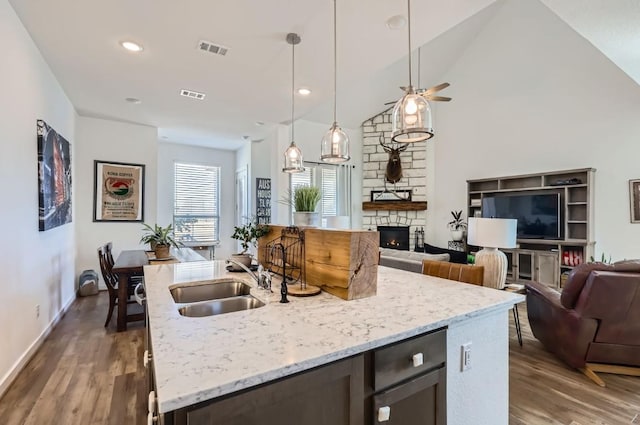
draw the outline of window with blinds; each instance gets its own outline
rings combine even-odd
[[[334,216],[338,215],[338,195],[337,191],[338,183],[338,171],[336,166],[326,166],[320,165],[310,166],[305,164],[305,171],[291,174],[290,187],[292,191],[297,187],[302,186],[316,186],[320,188],[322,192],[322,199],[317,210],[323,217],[330,216]],[[293,205],[290,213],[294,212]]]
[[[219,241],[219,221],[220,167],[193,164],[175,163],[174,192],[175,199],[173,219],[176,239],[183,242],[210,243]]]

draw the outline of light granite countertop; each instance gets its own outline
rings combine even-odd
[[[377,295],[359,300],[346,301],[324,292],[314,297],[300,298],[289,296],[290,304],[280,304],[279,284],[274,278],[273,293],[258,288],[247,273],[227,273],[223,260],[144,267],[145,281],[159,412],[164,413],[309,369],[481,315],[511,308],[513,304],[524,300],[525,296],[379,266]],[[264,307],[215,316],[195,318],[181,316],[169,290],[175,286],[228,277],[240,279],[252,286],[251,294],[266,303]]]

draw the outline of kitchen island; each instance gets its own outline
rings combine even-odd
[[[279,284],[274,280],[273,294],[256,287],[256,282],[244,273],[228,273],[222,261],[199,262],[145,267],[148,325],[158,412],[164,414],[257,388],[263,388],[270,383],[346,359],[369,353],[379,352],[379,348],[445,329],[446,352],[446,423],[452,424],[508,424],[508,310],[516,303],[524,300],[524,296],[379,266],[377,295],[357,300],[345,301],[326,293],[306,298],[289,297],[290,303],[280,304]],[[240,279],[252,286],[251,294],[265,303],[264,307],[208,317],[183,317],[168,289],[224,277]],[[471,367],[462,372],[461,346],[471,342],[472,358]],[[364,357],[362,368],[369,368],[369,357]]]

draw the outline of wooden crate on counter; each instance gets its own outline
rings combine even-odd
[[[302,265],[294,264],[304,268],[307,284],[320,287],[325,291],[346,300],[350,300],[368,297],[376,294],[377,286],[377,281],[379,237],[378,232],[359,230],[342,230],[304,227],[305,247],[305,261]],[[282,229],[286,226],[270,225],[270,232],[259,240],[258,258],[260,262],[264,264],[265,254],[265,248],[267,243],[280,236]]]

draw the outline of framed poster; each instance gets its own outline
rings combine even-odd
[[[72,190],[70,145],[68,141],[42,120],[37,120],[38,161],[39,203],[39,231],[45,231],[72,222]]]
[[[636,179],[634,180],[629,180],[630,200],[630,205],[631,223],[640,223],[640,179]]]
[[[271,221],[271,178],[256,178],[256,212],[257,224],[269,224]]]
[[[145,165],[95,160],[94,165],[94,222],[142,222],[144,218],[144,177]]]

